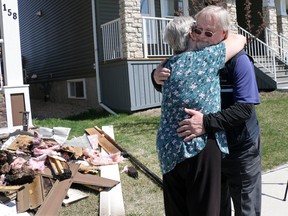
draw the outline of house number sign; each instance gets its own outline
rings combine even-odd
[[[12,16],[12,17],[15,21],[18,17],[17,13],[15,12],[13,12],[13,10],[9,8],[6,7],[6,4],[3,4],[3,10],[5,13],[6,11],[8,16]]]

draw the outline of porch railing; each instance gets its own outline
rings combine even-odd
[[[142,17],[143,31],[143,54],[144,58],[159,57],[171,56],[173,53],[172,49],[168,45],[168,44],[163,41],[163,33],[164,29],[168,23],[171,19],[167,18],[151,17]],[[104,61],[121,58],[123,57],[121,38],[121,34],[120,19],[116,19],[101,25],[103,44],[103,51]]]
[[[173,53],[172,49],[165,43],[163,39],[163,35],[164,29],[168,23],[171,19],[167,18],[151,17],[142,17],[143,29],[143,54],[144,58],[162,57],[171,56]],[[260,40],[254,36],[244,29],[238,26],[238,30],[240,34],[245,35],[248,41],[246,46],[246,50],[248,54],[252,56],[255,62],[256,63],[267,71],[271,73],[275,81],[277,81],[276,72],[276,66],[275,57],[287,59],[288,54],[287,49],[273,48],[267,43]],[[120,26],[120,19],[117,19],[101,25],[103,42],[104,61],[120,58],[124,57],[122,53]],[[288,41],[283,37],[280,42],[284,44],[288,44]]]
[[[173,19],[166,18],[154,17],[144,17],[143,15],[142,19],[143,27],[143,40],[144,58],[154,57],[165,56],[171,56],[173,53],[172,49],[168,46],[168,44],[164,42],[163,37],[163,33],[166,26],[169,22],[169,21]]]
[[[260,40],[250,33],[244,29],[239,26],[237,26],[238,28],[238,32],[243,35],[247,38],[247,41],[246,50],[249,55],[253,57],[254,61],[269,72],[274,76],[274,80],[277,81],[276,72],[276,65],[275,58],[277,53],[275,49],[271,47],[267,44]]]
[[[102,34],[103,46],[103,51],[104,61],[115,59],[122,58],[123,54],[122,52],[121,33],[120,18],[119,18],[106,23],[101,25]]]
[[[278,34],[272,31],[268,28],[265,28],[265,35],[266,43],[270,46],[274,48],[276,52],[276,57],[283,62],[283,63],[288,64],[288,39],[281,34]]]

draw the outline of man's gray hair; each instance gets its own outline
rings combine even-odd
[[[173,20],[168,23],[164,31],[164,33],[163,37],[164,41],[168,43],[168,44],[173,50],[176,54],[183,52],[187,50],[189,45],[189,34],[192,30],[192,27],[195,22],[195,21],[192,17],[188,16],[178,16],[180,17],[175,17]]]
[[[217,23],[219,28],[223,29],[224,31],[228,31],[230,27],[230,17],[228,11],[223,7],[212,5],[210,5],[204,8],[195,15],[195,19],[197,20],[200,15],[203,16],[208,16],[213,18]]]

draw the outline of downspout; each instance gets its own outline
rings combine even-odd
[[[111,114],[116,115],[118,114],[116,113],[104,104],[102,103],[101,92],[100,80],[99,71],[98,53],[97,36],[97,29],[96,31],[97,26],[96,17],[95,4],[95,0],[91,0],[92,6],[92,12],[93,28],[93,32],[94,38],[93,36],[94,42],[94,47],[95,65],[96,77],[97,93],[98,101],[99,105]]]

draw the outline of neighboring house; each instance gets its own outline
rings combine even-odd
[[[175,0],[86,0],[77,1],[41,0],[36,1],[30,0],[18,1],[19,8],[21,43],[25,82],[29,84],[31,98],[35,98],[57,102],[70,103],[74,106],[84,106],[98,109],[103,108],[112,113],[121,112],[130,112],[160,106],[161,100],[161,94],[155,91],[152,86],[150,74],[163,58],[170,56],[172,52],[162,39],[162,30],[170,19],[176,14],[193,15],[205,1]],[[247,26],[246,12],[244,6],[245,0],[226,1],[233,21],[233,30],[237,31],[237,23],[243,28],[255,35],[264,21],[271,31],[277,35],[281,33],[288,39],[287,0],[266,0],[261,3],[252,1],[250,6],[252,27]],[[258,37],[266,43],[268,36],[263,33]],[[278,38],[273,37],[268,43],[278,43]]]
[[[44,0],[37,1],[29,0],[22,1],[18,0],[20,21],[21,46],[22,52],[25,82],[30,84],[30,92],[31,98],[39,98],[56,102],[70,103],[76,106],[80,106],[97,107],[97,90],[95,74],[95,57],[96,53],[94,47],[93,20],[93,8],[91,0],[72,1]]]

